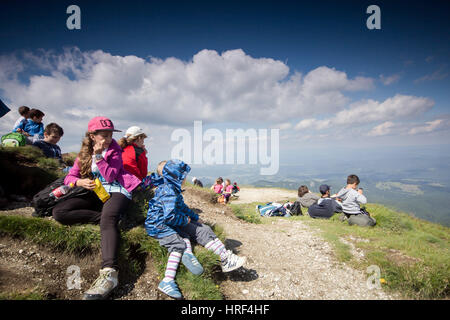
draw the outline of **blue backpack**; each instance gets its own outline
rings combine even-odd
[[[16,132],[12,132],[7,134],[6,134],[1,137],[1,145],[4,147],[14,147],[25,146],[26,144],[26,137],[20,133]]]

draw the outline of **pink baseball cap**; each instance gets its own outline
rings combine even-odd
[[[92,132],[100,130],[107,130],[117,132],[121,132],[121,130],[115,130],[113,124],[111,120],[105,117],[98,116],[91,119],[88,124],[88,132]]]

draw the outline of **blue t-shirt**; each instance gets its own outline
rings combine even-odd
[[[23,130],[29,134],[31,136],[33,136],[38,135],[42,140],[44,137],[44,127],[42,121],[41,123],[37,123],[30,119],[23,119],[25,120],[21,121],[19,125],[14,128],[13,132],[16,132],[19,128]]]

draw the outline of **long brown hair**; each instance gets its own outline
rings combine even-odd
[[[127,146],[132,144],[133,143],[138,139],[143,136],[144,138],[148,137],[144,134],[146,133],[144,133],[137,136],[132,137],[130,136],[123,137],[120,139],[118,141],[119,146],[123,149],[125,149]]]
[[[308,190],[307,186],[303,185],[299,187],[298,190],[298,195],[299,197],[303,197],[305,194],[309,192],[309,188]]]
[[[79,163],[80,171],[81,178],[87,178],[91,177],[91,169],[92,163],[93,147],[94,143],[92,139],[90,137],[91,132],[86,132],[85,136],[82,141],[82,145],[79,153],[78,154]]]
[[[121,138],[117,141],[119,145],[122,149],[124,149],[129,145],[133,143],[133,142],[139,138],[139,136],[135,137],[123,137]]]

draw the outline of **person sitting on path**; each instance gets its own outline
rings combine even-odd
[[[223,190],[223,183],[222,185],[223,181],[222,178],[217,178],[219,179],[216,179],[215,183],[211,188],[212,191],[213,189],[215,193],[218,194],[222,194]]]

